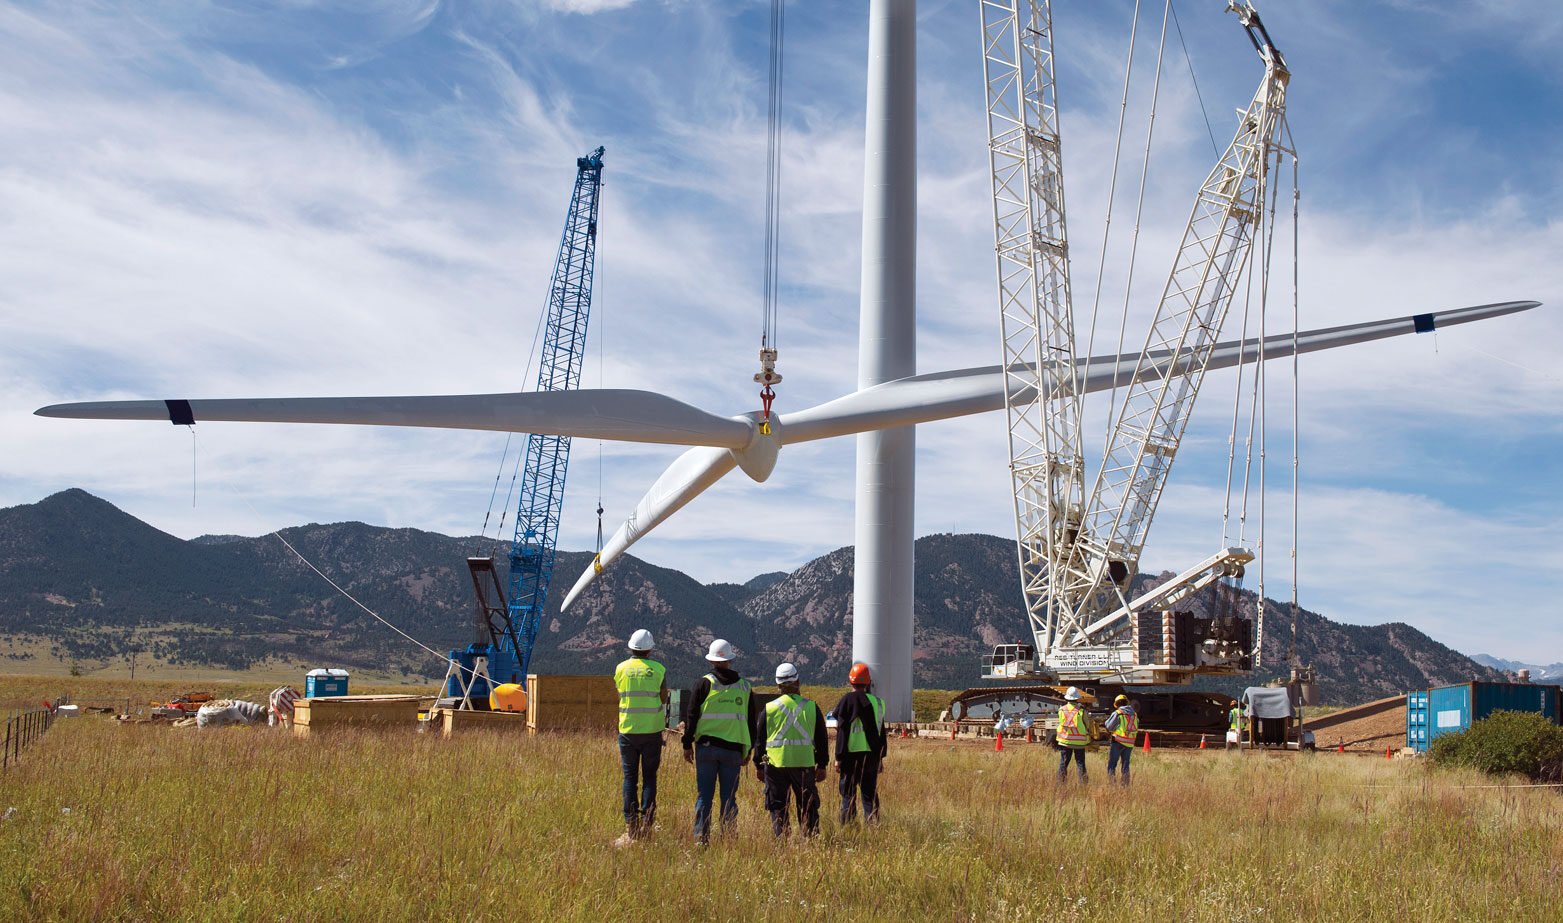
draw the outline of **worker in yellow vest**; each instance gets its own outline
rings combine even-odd
[[[888,750],[883,720],[883,701],[871,692],[872,678],[868,664],[855,663],[849,673],[850,692],[843,696],[833,710],[837,724],[835,763],[839,781],[838,788],[841,797],[840,822],[845,825],[856,821],[860,791],[865,822],[877,821],[880,807],[877,791],[877,779]]]
[[[1115,708],[1106,721],[1105,728],[1110,735],[1108,769],[1109,781],[1115,780],[1115,771],[1120,764],[1122,768],[1121,784],[1128,786],[1130,779],[1130,762],[1138,733],[1137,715],[1129,698],[1121,694],[1114,699]]]
[[[764,715],[755,726],[755,775],[765,783],[765,805],[771,816],[774,834],[780,838],[789,832],[788,801],[795,801],[799,825],[805,837],[816,835],[819,822],[819,798],[817,783],[825,779],[829,763],[828,734],[823,714],[816,703],[801,696],[799,671],[792,663],[782,663],[776,670],[775,678],[781,694],[765,706]]]
[[[682,738],[684,760],[695,765],[697,792],[693,829],[696,840],[702,847],[709,842],[713,799],[719,786],[721,827],[725,834],[736,831],[737,809],[736,793],[742,767],[747,761],[751,743],[751,732],[758,715],[750,684],[731,668],[737,653],[727,640],[717,639],[711,643],[706,659],[712,668],[691,690],[691,703]]]
[[[1241,700],[1235,700],[1233,705],[1228,714],[1229,726],[1226,736],[1226,744],[1228,749],[1241,745],[1243,732],[1244,718],[1243,706]]]
[[[1065,692],[1065,703],[1058,711],[1058,726],[1055,739],[1060,749],[1060,760],[1057,775],[1058,782],[1065,782],[1070,759],[1074,760],[1078,769],[1078,778],[1082,784],[1088,780],[1085,759],[1085,751],[1092,737],[1090,719],[1081,704],[1082,694],[1077,687],[1071,686]]]
[[[667,723],[665,707],[669,698],[664,665],[649,658],[655,642],[648,630],[640,629],[632,633],[629,643],[629,658],[617,665],[613,675],[619,698],[618,742],[623,779],[622,800],[626,832],[614,843],[621,848],[650,835],[655,821],[656,801],[656,783],[663,747],[663,733]]]

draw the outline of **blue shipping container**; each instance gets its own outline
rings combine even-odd
[[[1541,713],[1555,723],[1559,721],[1560,686],[1508,683],[1474,682],[1431,689],[1428,693],[1428,743],[1443,734],[1464,730],[1474,721],[1483,719],[1498,710]]]
[[[1428,749],[1429,738],[1428,734],[1429,728],[1428,692],[1407,692],[1407,721],[1406,732],[1407,746],[1419,752],[1424,752]]]

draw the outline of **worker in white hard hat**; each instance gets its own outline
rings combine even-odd
[[[1058,711],[1058,725],[1055,740],[1060,750],[1060,759],[1057,776],[1059,782],[1066,781],[1069,762],[1073,759],[1078,769],[1078,777],[1081,783],[1088,781],[1085,760],[1085,751],[1091,739],[1090,719],[1081,704],[1082,694],[1077,687],[1069,686],[1064,696],[1065,702]]]
[[[684,758],[695,765],[697,792],[693,829],[696,840],[703,846],[709,842],[713,798],[720,787],[720,818],[724,834],[736,830],[737,809],[736,792],[743,765],[748,761],[752,730],[758,713],[750,685],[730,666],[737,655],[732,645],[723,638],[711,642],[706,658],[712,669],[691,689],[690,706],[682,737]]]
[[[1128,696],[1121,694],[1114,699],[1115,708],[1106,721],[1105,728],[1110,735],[1108,766],[1107,770],[1109,781],[1114,781],[1119,765],[1122,769],[1121,782],[1126,787],[1130,780],[1130,763],[1138,733],[1138,718],[1132,703]]]
[[[617,665],[613,675],[619,698],[618,741],[623,779],[622,802],[626,831],[614,844],[623,847],[650,835],[654,825],[656,808],[656,784],[667,723],[666,703],[669,699],[665,667],[650,657],[655,642],[649,631],[638,628],[629,639],[629,658]]]
[[[828,734],[823,712],[815,702],[800,695],[800,673],[794,664],[786,661],[777,667],[774,676],[781,695],[765,705],[764,714],[754,726],[755,775],[765,783],[765,806],[771,816],[774,836],[781,837],[790,832],[789,800],[794,802],[801,833],[811,837],[818,833],[820,800],[817,785],[826,778],[829,761]]]

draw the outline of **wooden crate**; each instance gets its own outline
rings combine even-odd
[[[616,732],[618,719],[618,694],[612,678],[606,675],[582,676],[531,675],[526,678],[529,703],[527,727],[537,730],[578,730]]]
[[[529,730],[527,714],[519,712],[500,712],[463,709],[437,708],[432,711],[430,720],[442,728],[442,736],[448,739],[456,732],[474,730],[516,733],[524,733]]]
[[[317,729],[342,726],[394,726],[415,727],[419,710],[430,699],[415,695],[362,695],[307,698],[295,702],[294,724],[301,736],[307,736],[309,728]]]

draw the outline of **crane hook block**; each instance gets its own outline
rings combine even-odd
[[[760,395],[762,403],[762,418],[759,430],[761,435],[772,435],[769,420],[775,395],[772,385],[782,382],[782,376],[774,370],[778,352],[775,348],[762,347],[759,352],[760,370],[754,375],[753,380],[762,385]]]

